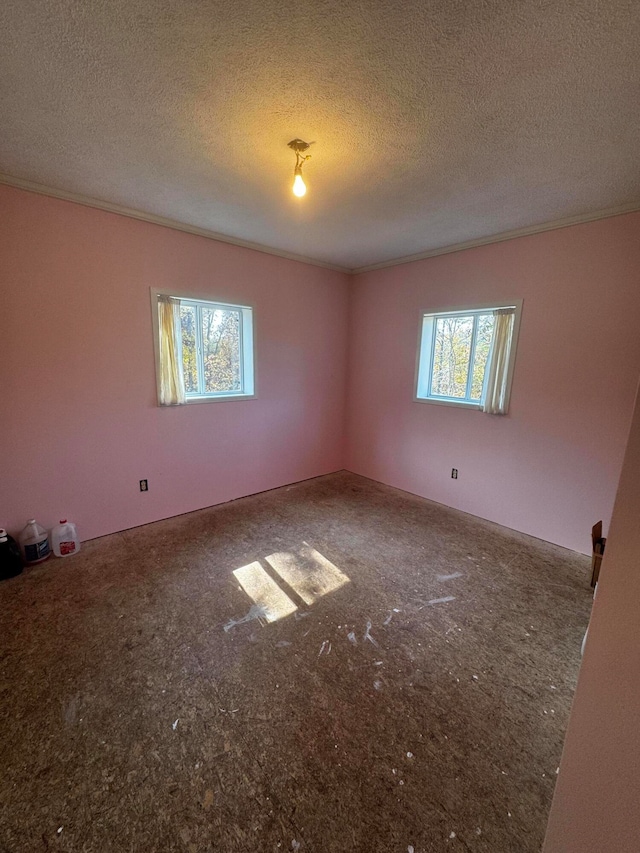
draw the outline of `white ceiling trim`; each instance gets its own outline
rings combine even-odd
[[[0,173],[0,183],[35,193],[76,203],[85,206],[109,212],[130,218],[158,225],[209,239],[316,266],[344,273],[352,272],[347,268],[255,243],[232,237],[195,226],[94,198],[56,188],[50,187],[2,173]]]
[[[640,211],[640,201],[500,233],[381,262],[351,269],[236,238],[141,211],[64,190],[43,185],[6,174],[0,172],[0,183],[35,193],[60,199],[158,225],[209,239],[340,272],[355,275],[497,243],[634,212]]]
[[[452,253],[463,251],[474,248],[537,234],[634,212],[640,211],[640,201],[631,203],[590,213],[574,216],[500,233],[493,235],[447,246],[362,267],[350,270],[351,274],[359,274]]]

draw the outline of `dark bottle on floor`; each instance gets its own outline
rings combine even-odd
[[[17,543],[4,529],[0,529],[0,580],[6,579],[17,575],[21,573],[23,568],[21,555],[19,547]]]

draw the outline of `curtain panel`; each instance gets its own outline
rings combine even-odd
[[[180,306],[180,300],[174,297],[158,295],[159,351],[160,374],[159,381],[159,405],[164,406],[182,405],[186,403],[184,380],[182,362],[182,352]]]
[[[496,309],[493,313],[495,318],[494,331],[489,358],[488,373],[483,411],[490,414],[505,415],[508,409],[508,389],[507,382],[515,315],[515,308]]]

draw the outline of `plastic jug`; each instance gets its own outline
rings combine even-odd
[[[64,519],[51,530],[51,542],[54,554],[57,556],[68,556],[78,552],[80,549],[80,542],[75,524]]]
[[[38,524],[34,519],[30,519],[20,535],[19,540],[23,558],[26,563],[31,564],[42,562],[50,556],[50,542],[48,532]]]
[[[19,547],[15,540],[8,534],[6,530],[0,528],[0,580],[16,576],[22,572],[22,560]]]

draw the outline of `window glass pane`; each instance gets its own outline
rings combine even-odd
[[[181,305],[180,311],[181,317],[182,349],[183,367],[185,387],[185,393],[198,392],[197,369],[196,332],[196,314],[194,306]]]
[[[457,317],[440,317],[436,320],[431,392],[434,395],[465,399],[468,374],[473,324],[473,316],[459,316]]]
[[[202,326],[204,373],[204,392],[211,393],[241,390],[240,357],[240,312],[236,310],[226,310],[202,306]]]
[[[484,375],[492,337],[494,324],[494,317],[492,313],[485,315],[479,315],[478,319],[475,354],[472,377],[471,394],[471,399],[477,401],[481,400],[484,379]]]

